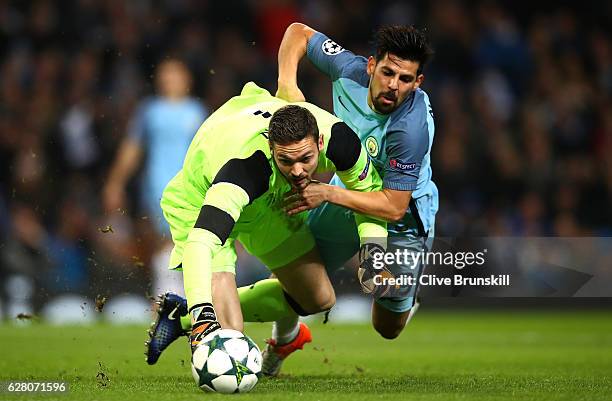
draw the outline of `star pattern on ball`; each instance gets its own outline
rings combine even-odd
[[[261,373],[261,352],[255,343],[248,337],[238,331],[227,329],[220,329],[204,339],[193,351],[191,365],[193,377],[196,383],[202,390],[224,393],[249,392],[256,384]]]

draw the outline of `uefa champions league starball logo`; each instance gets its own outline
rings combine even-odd
[[[336,55],[341,53],[346,50],[341,46],[335,42],[329,39],[326,39],[322,45],[322,51],[326,54],[331,56]]]

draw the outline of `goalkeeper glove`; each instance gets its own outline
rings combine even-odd
[[[192,351],[192,353],[195,349],[204,338],[215,331],[221,328],[216,316],[212,303],[205,303],[193,306],[190,310],[192,322],[192,330],[189,339]]]
[[[382,264],[383,255],[385,250],[381,245],[374,243],[366,243],[361,246],[359,253],[359,261],[358,278],[364,293],[370,294],[376,298],[384,297],[389,291],[391,287],[383,280],[394,277],[384,264]],[[380,276],[376,279],[377,285],[375,282],[375,276]]]

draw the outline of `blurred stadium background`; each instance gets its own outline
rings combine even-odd
[[[152,222],[139,206],[139,176],[130,180],[128,205],[119,212],[107,213],[102,204],[102,191],[121,140],[125,137],[139,102],[154,93],[154,70],[161,60],[176,56],[186,62],[193,76],[193,93],[210,112],[238,93],[244,83],[253,80],[273,92],[276,88],[276,52],[285,28],[293,21],[303,21],[358,54],[370,55],[370,37],[375,28],[383,24],[411,24],[427,28],[437,54],[426,70],[425,88],[434,106],[436,133],[432,154],[434,179],[441,193],[436,233],[441,236],[611,236],[612,224],[612,2],[416,1],[280,1],[110,0],[0,1],[0,317],[12,321],[18,313],[43,315],[51,319],[86,321],[95,318],[93,298],[108,297],[107,318],[112,319],[116,310],[129,310],[121,302],[148,308],[151,257],[158,241],[151,238]],[[300,84],[308,100],[331,110],[330,81],[305,62],[300,72]],[[265,274],[265,270],[242,252],[239,267],[239,282],[245,284]],[[72,317],[51,302],[60,299],[63,305],[74,304]],[[142,313],[135,312],[132,318],[142,319]]]

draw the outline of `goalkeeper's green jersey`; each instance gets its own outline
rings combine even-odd
[[[210,116],[199,129],[187,151],[182,170],[168,183],[161,200],[161,206],[171,229],[174,246],[169,268],[183,267],[187,289],[194,285],[186,281],[191,278],[207,288],[202,292],[194,289],[192,298],[187,290],[189,305],[209,302],[210,281],[206,279],[214,271],[234,271],[236,257],[233,240],[238,239],[249,253],[257,257],[271,269],[283,266],[313,249],[314,241],[305,223],[306,212],[289,217],[280,206],[284,195],[292,187],[277,168],[272,158],[267,137],[267,131],[272,114],[287,103],[252,83],[247,83],[239,96],[232,98]],[[382,189],[382,181],[374,169],[356,134],[336,117],[312,104],[301,102],[296,104],[306,108],[314,115],[324,144],[319,156],[317,172],[336,172],[348,189],[362,191],[376,191]],[[386,223],[369,217],[355,214],[360,238],[386,236]]]

